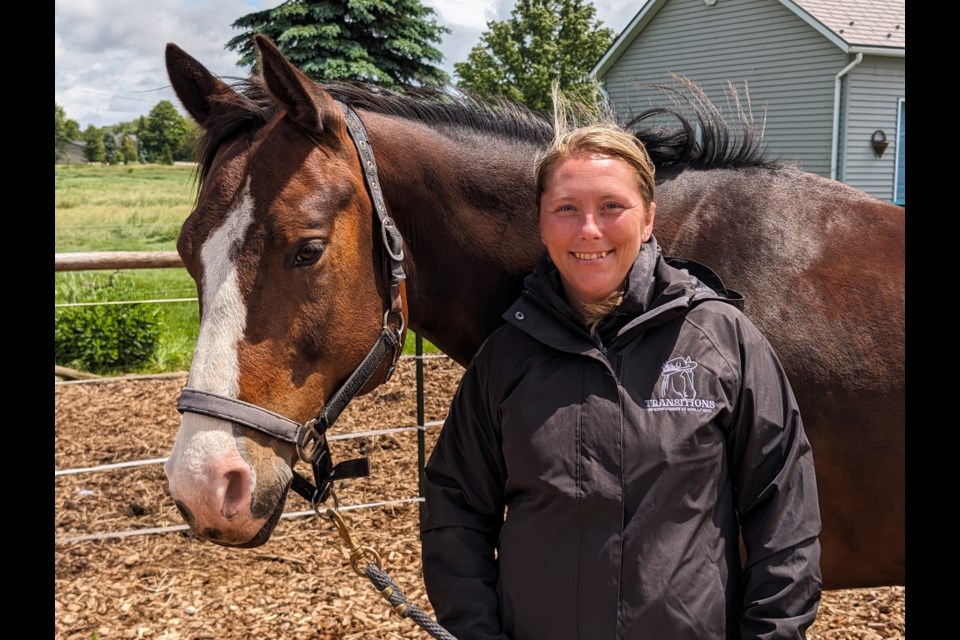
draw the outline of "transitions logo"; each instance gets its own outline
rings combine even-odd
[[[706,412],[712,411],[716,405],[714,400],[698,398],[695,383],[694,369],[699,365],[688,356],[675,358],[664,363],[661,371],[660,382],[657,388],[658,396],[644,401],[644,407],[651,411],[673,411]]]

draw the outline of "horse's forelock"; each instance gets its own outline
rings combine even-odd
[[[277,104],[271,99],[258,77],[238,80],[230,87],[235,90],[208,97],[217,104],[206,123],[204,132],[198,143],[199,178],[202,185],[209,172],[216,156],[223,144],[241,134],[250,135],[272,119],[278,112]]]

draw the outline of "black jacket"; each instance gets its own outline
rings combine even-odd
[[[801,638],[815,617],[820,598],[819,543],[820,520],[812,455],[790,386],[770,345],[741,311],[742,297],[725,289],[713,272],[692,262],[665,260],[653,240],[645,244],[630,274],[626,300],[593,338],[561,297],[558,272],[546,256],[525,282],[525,292],[503,317],[508,322],[489,337],[466,370],[426,469],[426,510],[422,533],[424,580],[439,622],[460,640],[501,639],[522,640],[613,639],[678,640]],[[738,537],[742,532],[746,565],[741,570]]]

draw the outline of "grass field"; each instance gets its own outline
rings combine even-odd
[[[96,165],[55,165],[55,253],[105,251],[174,251],[180,227],[192,209],[197,191],[192,165],[134,165],[101,166]],[[161,327],[159,346],[149,362],[100,372],[107,374],[181,371],[189,368],[199,324],[195,282],[180,268],[109,271],[80,271],[55,274],[55,313],[76,314],[79,307],[65,305],[126,301],[144,301],[151,313],[155,313]],[[408,332],[404,353],[414,354],[414,335]],[[56,363],[82,369],[83,363],[75,360]],[[424,352],[437,352],[436,348],[424,341]],[[156,302],[183,298],[190,299],[184,302]]]
[[[55,252],[110,251],[174,251],[179,228],[192,209],[195,195],[191,166],[138,165],[96,166],[55,166]]]

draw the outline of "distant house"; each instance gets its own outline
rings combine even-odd
[[[83,153],[87,143],[83,140],[69,141],[64,144],[64,148],[60,157],[56,160],[55,164],[84,164],[88,163]],[[124,134],[118,133],[113,135],[119,151],[121,148]],[[127,134],[134,144],[137,145],[138,139],[136,134]]]
[[[56,164],[85,164],[88,162],[82,153],[86,145],[86,141],[67,141],[59,158],[56,160]]]
[[[624,116],[664,102],[663,94],[639,85],[652,82],[670,82],[672,72],[687,77],[701,85],[718,105],[725,108],[728,81],[749,94],[749,107],[756,120],[765,119],[765,136],[769,155],[800,164],[804,170],[836,179],[883,199],[905,205],[905,0],[645,0],[636,15],[592,71]]]

